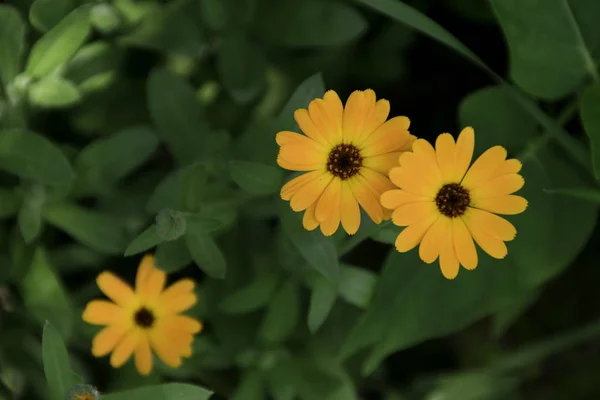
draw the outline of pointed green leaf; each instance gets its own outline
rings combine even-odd
[[[308,318],[308,327],[313,334],[317,331],[326,320],[334,305],[337,298],[337,293],[336,289],[328,280],[321,276],[319,276],[314,283],[311,294]]]
[[[127,241],[124,230],[119,219],[113,216],[86,209],[72,204],[55,204],[57,205],[48,206],[45,211],[45,218],[48,223],[65,232],[81,243],[103,253],[112,254],[123,254]]]
[[[51,75],[34,82],[28,88],[28,94],[29,102],[33,105],[44,108],[61,108],[71,106],[80,101],[81,95],[78,89],[73,83],[58,76]]]
[[[227,268],[225,258],[221,250],[212,237],[202,232],[195,232],[191,226],[185,236],[188,249],[196,265],[209,276],[213,278],[222,279],[225,277]]]
[[[162,179],[154,190],[150,197],[146,206],[146,211],[153,213],[157,213],[163,209],[175,209],[179,207],[179,198],[178,194],[179,190],[179,178],[177,173],[171,173]]]
[[[39,234],[41,230],[43,209],[46,201],[46,193],[44,187],[39,185],[33,185],[27,188],[24,198],[23,203],[18,215],[18,224],[24,239],[27,243],[31,243]]]
[[[169,241],[175,240],[185,234],[187,226],[185,217],[182,212],[168,209],[164,210],[161,210],[156,217],[156,233],[162,240]]]
[[[575,90],[587,74],[600,79],[593,57],[588,49],[572,7],[583,6],[585,11],[597,15],[600,11],[600,5],[587,2],[560,0],[548,0],[542,5],[534,0],[491,0],[491,3],[509,44],[510,75],[516,83],[526,91],[538,97],[551,100],[559,99]],[[597,37],[595,29],[592,34]]]
[[[115,393],[103,394],[102,397],[105,400],[133,400],[137,399],[154,400],[209,400],[212,394],[211,391],[195,385],[179,383],[168,383],[166,384],[147,386]]]
[[[258,332],[260,339],[266,343],[277,343],[285,341],[294,331],[299,322],[300,314],[300,297],[298,285],[290,281],[283,284],[276,292],[272,298],[263,318],[263,320]]]
[[[25,179],[30,179],[37,182],[48,185],[63,185],[68,183],[74,176],[73,171],[68,161],[60,149],[55,146],[51,141],[37,134],[23,130],[12,129],[0,132],[0,168],[3,168]]]
[[[600,83],[586,88],[580,98],[580,113],[582,122],[591,144],[592,161],[596,178],[600,180]]]
[[[197,211],[200,209],[201,201],[206,191],[208,175],[205,165],[196,163],[184,168],[178,172],[179,184],[179,189],[180,203],[182,208],[189,211]]]
[[[224,218],[219,218],[219,215],[214,214],[209,211],[205,212],[204,211],[199,214],[195,214],[187,215],[186,218],[188,229],[197,232],[205,234],[211,233],[217,231],[226,227],[229,222]]]
[[[75,0],[35,0],[29,10],[29,20],[34,28],[41,32],[47,32],[60,22],[65,16],[75,8],[76,4]]]
[[[29,55],[26,68],[26,73],[32,77],[39,78],[46,76],[56,68],[64,64],[70,60],[76,52],[85,42],[91,30],[89,19],[89,10],[87,6],[83,6],[70,13],[40,39],[33,47]]]
[[[251,283],[232,293],[225,297],[219,305],[219,309],[228,314],[243,314],[255,311],[269,303],[279,282],[279,276],[272,272],[264,271],[266,272],[259,273]]]
[[[70,366],[68,353],[65,345],[58,331],[47,321],[44,327],[42,342],[43,361],[44,365],[44,371],[51,395],[51,400],[64,400],[68,390],[77,383],[73,378],[73,373]]]
[[[242,161],[230,161],[229,166],[231,175],[233,179],[242,189],[251,194],[262,195],[266,195],[275,193],[280,190],[283,178],[283,170],[277,167],[254,162]]]
[[[155,261],[158,268],[168,273],[170,273],[178,271],[190,264],[193,260],[191,255],[187,247],[186,241],[184,237],[181,237],[172,241],[164,242],[158,245],[155,255],[156,256]]]
[[[65,77],[76,84],[83,94],[106,88],[115,79],[117,70],[122,53],[120,49],[114,44],[106,41],[96,41],[82,47],[74,56],[66,66]]]
[[[350,304],[360,308],[365,309],[369,306],[377,283],[378,276],[371,271],[361,268],[348,265],[343,265],[341,268],[340,280],[338,292],[341,298]]]
[[[21,60],[25,44],[25,40],[26,26],[19,13],[16,9],[11,6],[0,4],[0,85],[8,86],[21,71]]]
[[[300,108],[307,108],[310,102],[316,98],[322,98],[325,93],[325,85],[321,74],[317,73],[304,80],[295,90],[281,111],[277,120],[276,126],[279,131],[287,130],[291,131],[300,132],[299,128],[294,118],[294,112]],[[275,137],[273,135],[273,141],[275,141]]]
[[[145,230],[136,237],[128,246],[125,251],[124,256],[126,257],[140,253],[150,249],[154,247],[163,242],[162,238],[158,236],[156,229],[156,225],[152,224]]]

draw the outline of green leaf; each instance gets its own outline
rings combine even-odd
[[[71,204],[55,204],[57,205],[48,206],[45,211],[45,218],[48,223],[65,232],[81,243],[103,253],[118,255],[123,254],[127,242],[123,228],[120,221],[115,217],[95,211],[90,210]]]
[[[26,26],[19,13],[16,9],[8,5],[0,5],[0,83],[7,87],[21,71],[21,59],[24,51],[25,41]]]
[[[26,243],[31,243],[39,234],[41,230],[43,210],[46,200],[46,193],[44,187],[39,185],[33,185],[28,187],[24,197],[23,203],[18,215],[18,224],[22,235]]]
[[[279,283],[279,276],[271,271],[264,271],[258,274],[252,282],[228,295],[220,302],[219,309],[228,314],[243,314],[252,312],[257,310],[269,303]]]
[[[263,318],[258,334],[261,340],[266,343],[277,343],[285,341],[294,331],[299,322],[300,314],[300,298],[299,289],[294,282],[288,281],[280,287],[272,298]]]
[[[2,188],[0,188],[0,218],[10,217],[17,213],[20,207],[21,203],[21,199],[14,190]]]
[[[163,209],[175,209],[179,207],[179,178],[177,173],[171,173],[163,178],[157,186],[151,195],[146,206],[146,211],[153,213],[157,213]]]
[[[29,55],[26,68],[26,73],[30,76],[37,78],[41,78],[47,75],[55,69],[69,61],[86,40],[91,30],[89,19],[89,9],[84,5],[70,13],[40,39],[33,47]]]
[[[319,276],[314,283],[311,294],[308,316],[308,327],[313,334],[320,328],[327,318],[333,307],[337,298],[337,291],[328,280],[321,276]]]
[[[157,134],[180,164],[185,165],[191,163],[205,154],[204,143],[204,137],[208,134],[209,130],[202,107],[198,101],[193,88],[181,78],[165,69],[155,69],[150,74],[147,87],[148,97],[148,105],[152,119],[157,129]]]
[[[217,31],[221,30],[226,27],[228,20],[228,11],[226,6],[223,1],[219,0],[200,0],[199,5],[201,16],[203,23],[211,29]]]
[[[179,184],[180,205],[183,209],[194,212],[200,210],[201,201],[206,191],[208,175],[205,165],[196,163],[184,168],[178,172]]]
[[[158,245],[163,242],[162,238],[158,236],[156,226],[157,225],[153,224],[150,226],[136,237],[128,246],[125,251],[124,256],[126,257],[140,253],[150,249]]]
[[[65,345],[58,331],[47,321],[43,331],[42,346],[44,371],[51,395],[51,400],[64,400],[68,390],[70,388],[77,383],[73,378],[73,373],[70,366],[68,353]]]
[[[82,47],[74,56],[66,66],[65,75],[68,79],[76,84],[82,93],[86,93],[104,89],[116,78],[117,69],[122,55],[121,50],[113,44],[106,41],[96,41]]]
[[[158,268],[168,273],[170,273],[178,271],[190,264],[193,260],[191,255],[187,247],[186,241],[184,237],[181,237],[172,241],[160,243],[157,247],[156,254],[155,252],[156,257],[155,261]]]
[[[0,167],[24,179],[30,179],[39,183],[49,185],[63,185],[68,183],[74,176],[73,171],[68,161],[60,150],[49,140],[35,133],[17,129],[0,131]]]
[[[296,249],[311,266],[331,282],[335,284],[339,281],[340,270],[338,260],[338,255],[335,246],[331,240],[316,231],[307,231],[302,227],[301,214],[292,212],[289,208],[288,204],[280,202],[279,206],[282,226],[285,233],[290,239]]]
[[[212,213],[211,210],[205,212],[204,210],[199,214],[195,214],[187,215],[186,218],[188,230],[205,234],[211,233],[217,231],[226,227],[229,222],[224,218],[220,218],[216,213]]]
[[[259,21],[263,21],[259,25],[260,33],[265,39],[277,44],[293,47],[324,47],[344,45],[359,38],[367,28],[367,23],[361,14],[349,5],[339,2],[325,2],[314,0],[309,0],[296,4],[285,2],[268,2],[259,11]]]
[[[247,370],[244,375],[239,385],[231,397],[231,400],[263,400],[265,396],[263,385],[263,381],[260,372],[255,370]]]
[[[122,25],[122,19],[117,10],[112,5],[104,3],[100,3],[92,7],[90,11],[90,20],[95,29],[105,34],[109,34],[117,30]]]
[[[341,268],[340,281],[338,290],[339,296],[347,302],[359,308],[364,309],[368,307],[371,301],[378,280],[378,276],[372,272],[361,268],[348,265],[342,265]]]
[[[551,194],[562,195],[572,197],[590,202],[596,204],[600,204],[600,190],[593,188],[565,188],[561,189],[557,188],[558,189],[545,189],[544,192]]]
[[[248,36],[242,32],[232,31],[224,37],[218,50],[217,57],[217,69],[223,84],[230,94],[237,102],[244,103],[251,101],[258,95],[264,87],[266,82],[266,61],[262,53],[262,49],[250,40]]]
[[[27,309],[40,323],[46,320],[50,320],[66,341],[70,339],[73,327],[73,307],[70,299],[59,277],[49,262],[46,252],[38,248],[32,253],[31,264],[29,269],[21,279],[21,287],[24,303]],[[25,267],[22,263],[20,267]]]
[[[34,28],[41,32],[47,32],[60,22],[65,16],[75,8],[76,4],[73,0],[35,0],[29,10],[29,20]]]
[[[148,126],[137,126],[122,130],[109,137],[98,139],[92,142],[79,153],[75,163],[75,168],[78,178],[78,182],[84,192],[90,190],[97,193],[101,193],[124,178],[129,174],[141,166],[151,158],[158,146],[158,141],[154,133]]]
[[[300,84],[296,89],[279,114],[276,125],[280,131],[286,130],[299,132],[299,128],[294,118],[294,111],[300,108],[307,108],[310,102],[316,98],[322,98],[325,93],[325,85],[321,74],[318,73],[309,77]],[[275,137],[273,136],[273,142],[275,142]]]
[[[240,186],[245,191],[251,194],[260,195],[266,195],[275,193],[280,190],[283,179],[283,171],[279,168],[255,162],[241,161],[230,161],[229,166],[230,172],[234,182]]]
[[[551,100],[559,99],[572,92],[580,85],[586,74],[600,80],[593,58],[588,49],[572,8],[580,4],[583,11],[598,14],[600,10],[598,3],[558,0],[546,1],[542,7],[535,1],[507,0],[491,0],[494,11],[503,29],[509,46],[510,74],[513,80],[526,91],[538,97]]]
[[[33,105],[45,108],[62,108],[71,106],[80,101],[81,95],[78,89],[73,83],[58,76],[50,75],[32,83],[28,88],[28,94],[29,102]]]
[[[213,392],[201,387],[189,384],[177,383],[168,383],[164,384],[142,387],[115,393],[103,394],[102,398],[106,400],[130,400],[134,399],[157,400],[209,400]]]
[[[175,240],[185,234],[187,226],[185,217],[182,212],[168,209],[164,210],[161,210],[156,217],[156,233],[162,240],[169,241]]]
[[[196,231],[191,226],[185,236],[187,247],[194,261],[199,268],[209,276],[213,278],[222,279],[225,277],[227,268],[226,261],[224,256],[221,250],[215,242],[213,238],[205,233]]]
[[[580,114],[582,122],[591,144],[591,148],[592,160],[594,168],[594,172],[597,179],[600,179],[600,117],[599,113],[600,107],[600,84],[596,84],[585,89],[580,99]]]

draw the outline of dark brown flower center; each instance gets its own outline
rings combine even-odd
[[[155,318],[154,314],[148,309],[144,307],[142,307],[135,312],[134,318],[136,325],[142,328],[150,328],[154,325]]]
[[[438,192],[435,198],[436,205],[440,213],[450,218],[455,218],[463,215],[470,203],[470,192],[458,183],[450,183],[444,185]]]
[[[326,166],[327,170],[333,175],[343,180],[348,179],[357,174],[361,168],[363,159],[358,148],[351,144],[339,144],[330,151]]]

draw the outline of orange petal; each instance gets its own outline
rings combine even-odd
[[[101,330],[94,338],[92,342],[92,354],[96,357],[101,357],[106,355],[111,352],[124,336],[128,329],[124,324],[114,324],[107,327]]]
[[[360,145],[361,154],[365,157],[371,157],[396,151],[404,150],[408,150],[408,146],[412,139],[408,131],[408,127],[411,121],[406,117],[402,116],[398,116],[387,121],[381,125],[367,137]]]
[[[308,109],[309,114],[314,124],[318,131],[325,139],[331,147],[342,142],[342,122],[343,106],[340,99],[334,91],[328,91],[325,95],[323,99],[316,99],[310,102]]]
[[[465,214],[465,218],[472,221],[471,224],[476,224],[478,227],[489,235],[497,239],[504,241],[510,241],[514,239],[517,232],[514,226],[510,222],[503,218],[489,212],[473,208],[469,208]]]
[[[322,233],[326,236],[330,236],[334,234],[337,230],[340,224],[341,217],[340,212],[340,208],[338,204],[338,207],[334,209],[331,215],[325,220],[320,223],[320,228]]]
[[[502,175],[490,180],[477,188],[471,189],[471,200],[476,203],[478,199],[505,196],[513,193],[521,189],[524,184],[524,180],[522,176],[518,174],[510,174],[506,175]]]
[[[346,102],[343,114],[343,141],[350,143],[354,143],[361,135],[362,130],[366,120],[374,108],[374,104],[369,104],[364,92],[359,90],[356,90],[350,94]]]
[[[335,145],[328,142],[326,138],[318,129],[311,118],[308,110],[304,109],[299,109],[294,112],[294,117],[297,123],[300,128],[306,135],[320,144],[324,146],[330,146]]]
[[[442,241],[441,245],[441,249],[439,258],[440,268],[442,273],[445,278],[450,280],[454,279],[458,275],[459,269],[459,262],[455,250],[453,238],[453,229],[448,229],[446,237]]]
[[[409,169],[401,167],[395,167],[390,170],[389,175],[390,180],[397,186],[400,188],[416,197],[434,198],[441,187],[441,177],[440,180],[440,184],[436,185],[422,176],[419,176]]]
[[[433,198],[422,196],[417,196],[411,193],[399,189],[395,189],[384,192],[381,196],[381,203],[385,208],[390,209],[395,209],[409,203],[433,201]]]
[[[355,198],[371,219],[378,225],[383,219],[383,211],[379,202],[379,198],[374,195],[373,192],[368,183],[362,175],[356,175],[347,181]]]
[[[512,195],[496,197],[493,198],[477,199],[471,203],[474,207],[494,213],[506,215],[514,215],[522,213],[527,208],[528,204],[527,200],[520,196]]]
[[[373,192],[377,199],[385,192],[389,190],[395,189],[394,185],[387,176],[379,172],[366,168],[362,168],[360,173],[368,183]]]
[[[363,143],[368,140],[370,136],[374,134],[376,130],[384,124],[389,115],[390,109],[389,101],[382,99],[375,102],[374,108],[371,114],[367,117],[360,136],[356,138],[356,145],[363,148]],[[365,95],[369,98],[372,93],[372,100],[368,99],[368,101],[374,101],[375,97],[375,93],[371,90],[367,90]],[[398,131],[393,133],[398,134]]]
[[[499,259],[503,259],[507,254],[507,249],[505,244],[503,241],[492,236],[485,231],[485,227],[478,218],[473,218],[470,212],[467,212],[462,218],[476,243],[488,254],[493,257]]]
[[[456,175],[455,150],[456,147],[454,139],[449,133],[443,133],[436,138],[436,153],[438,165],[445,183],[452,182]]]
[[[111,272],[105,271],[98,275],[96,281],[101,291],[114,302],[118,305],[124,308],[127,308],[137,300],[131,287]]]
[[[163,290],[166,282],[166,273],[159,269],[155,268],[154,257],[153,255],[148,254],[143,257],[137,272],[136,279],[136,291],[141,298],[148,302],[154,302]]]
[[[321,223],[329,218],[337,212],[339,216],[342,182],[342,180],[336,177],[334,177],[323,191],[317,202],[315,213],[316,219]]]
[[[363,166],[374,170],[383,174],[387,176],[391,168],[398,166],[398,158],[403,153],[399,152],[392,152],[390,153],[384,154],[365,158],[363,161]]]
[[[341,205],[341,222],[343,227],[348,234],[352,235],[356,233],[360,225],[360,209],[357,200],[356,200],[348,182],[342,182]]]
[[[301,188],[313,180],[319,178],[323,173],[322,171],[316,170],[301,175],[292,179],[285,184],[284,185],[281,190],[280,193],[282,199],[289,201],[293,195]]]
[[[395,242],[396,249],[400,252],[406,252],[417,246],[421,241],[428,230],[437,219],[440,214],[432,214],[431,216],[407,227],[399,234]]]
[[[429,264],[434,262],[439,256],[442,244],[447,235],[450,228],[450,219],[442,216],[439,216],[436,220],[426,232],[419,246],[419,256],[424,262]]]
[[[283,159],[278,155],[277,160],[277,164],[281,167],[287,170],[294,171],[312,171],[324,168],[321,162],[309,164],[305,163],[293,163]]]
[[[483,153],[473,164],[464,177],[461,183],[463,186],[469,189],[475,188],[485,183],[494,176],[498,168],[502,166],[506,158],[507,152],[502,146],[494,146]]]
[[[172,315],[165,317],[163,323],[171,329],[183,332],[189,334],[196,334],[202,331],[203,326],[201,322],[193,318],[183,315]]]
[[[173,368],[177,368],[181,365],[180,350],[181,346],[177,343],[173,343],[170,339],[165,328],[153,330],[150,336],[150,343],[157,356],[167,365]]]
[[[164,301],[168,302],[173,298],[180,297],[178,296],[188,294],[194,292],[195,286],[195,282],[191,279],[182,279],[170,285],[162,294],[161,297],[161,302]]]
[[[476,249],[471,235],[462,219],[463,218],[452,218],[452,228],[454,243],[454,247],[455,253],[460,263],[467,269],[471,270],[476,268],[478,263],[478,258]]]
[[[117,345],[111,355],[110,359],[110,363],[114,368],[118,368],[124,364],[131,356],[137,346],[139,339],[140,333],[134,330],[127,332]]]
[[[122,320],[124,316],[123,309],[111,302],[104,300],[93,300],[88,303],[83,313],[82,318],[85,322],[96,325],[108,325],[118,320]]]
[[[276,141],[279,146],[296,145],[305,145],[315,149],[316,150],[323,150],[327,147],[325,145],[316,141],[312,138],[295,132],[289,131],[279,131],[276,136]]]
[[[303,211],[317,201],[333,177],[330,173],[323,172],[322,175],[300,188],[292,197],[290,203],[291,208],[295,211]]]
[[[282,146],[280,149],[278,157],[292,164],[305,165],[309,165],[320,164],[324,168],[327,162],[328,152],[326,149],[320,149],[313,146],[316,142],[310,139],[305,140],[311,143],[311,145],[306,144],[293,144]]]
[[[148,338],[144,335],[141,335],[137,344],[134,355],[135,359],[135,365],[140,375],[145,376],[149,375],[151,371],[152,367],[152,355]]]
[[[452,179],[453,182],[461,182],[471,162],[473,154],[475,138],[474,137],[474,131],[472,127],[465,127],[461,132],[456,142],[456,146],[455,150],[456,154],[455,159],[456,164],[455,171],[456,175]]]
[[[316,203],[314,203],[309,207],[308,207],[304,213],[303,218],[303,226],[307,231],[311,231],[317,228],[319,224],[320,223],[316,220],[315,211],[316,207]]]
[[[409,203],[395,209],[392,215],[392,220],[395,225],[400,226],[408,226],[428,218],[433,214],[438,213],[435,203],[431,202],[416,202],[414,203]]]

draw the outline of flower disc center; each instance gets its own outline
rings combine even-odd
[[[436,205],[440,213],[445,216],[451,218],[455,218],[463,215],[470,203],[470,192],[458,183],[450,183],[444,185],[438,192],[435,198]]]
[[[144,307],[142,307],[135,312],[134,318],[136,325],[142,328],[150,328],[154,325],[155,318],[154,314],[148,309]]]
[[[339,144],[332,149],[329,154],[326,166],[327,170],[333,175],[343,180],[348,179],[357,174],[361,168],[363,159],[358,148],[352,144]]]

